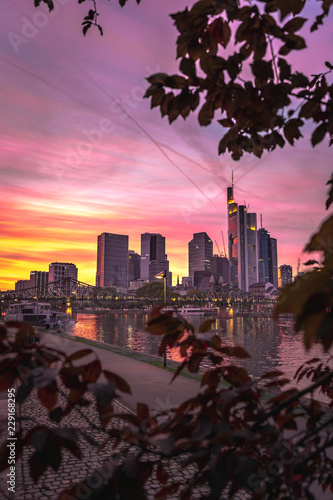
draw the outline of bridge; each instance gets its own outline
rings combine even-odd
[[[69,277],[68,277],[50,283],[20,290],[1,292],[1,298],[7,300],[23,299],[27,300],[34,299],[45,299],[66,298],[89,299],[95,297],[100,289],[96,287]]]

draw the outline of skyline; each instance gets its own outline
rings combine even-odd
[[[218,125],[200,129],[195,117],[170,125],[142,97],[148,85],[143,78],[157,71],[177,72],[179,61],[175,60],[176,31],[168,14],[181,9],[188,2],[173,0],[156,8],[151,0],[138,6],[129,4],[122,9],[115,3],[100,4],[104,37],[91,29],[84,39],[80,25],[87,8],[69,0],[61,0],[53,17],[27,3],[21,7],[19,0],[5,0],[6,19],[0,20],[4,38],[0,48],[2,107],[1,121],[0,178],[1,211],[0,290],[14,288],[15,281],[26,278],[29,270],[43,270],[52,261],[74,262],[80,270],[80,280],[94,284],[96,271],[97,235],[106,232],[130,235],[129,249],[140,253],[140,235],[145,232],[160,233],[166,237],[168,258],[175,283],[178,275],[188,276],[187,245],[193,233],[205,231],[216,245],[222,248],[221,229],[227,242],[227,208],[226,191],[234,170],[235,194],[239,204],[250,204],[250,211],[263,215],[263,225],[278,241],[278,265],[289,264],[296,270],[298,257],[304,262],[309,258],[301,253],[310,236],[327,216],[324,205],[331,168],[331,153],[326,142],[313,149],[307,136],[295,145],[263,156],[262,160],[247,155],[237,163],[228,156],[216,156],[221,131]],[[327,58],[318,41],[330,52],[332,20],[327,19],[323,28],[310,36],[316,41],[309,50],[297,53],[297,67],[303,71],[311,60],[311,72],[321,71]],[[30,22],[38,20],[36,12],[45,13],[47,23],[25,37]],[[127,108],[133,120],[120,111],[114,100]],[[26,41],[15,44],[10,33],[18,34]]]

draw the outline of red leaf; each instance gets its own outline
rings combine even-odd
[[[88,355],[94,352],[90,349],[84,349],[75,352],[68,357],[69,362],[70,361],[73,361],[79,359]]]
[[[237,346],[233,347],[229,346],[231,347],[225,347],[221,348],[221,352],[229,356],[233,356],[235,357],[244,359],[245,358],[249,358],[251,357],[245,349],[245,348],[241,346]]]
[[[274,378],[279,376],[284,375],[284,372],[283,372],[279,370],[273,370],[275,371],[266,372],[263,376],[262,374],[261,379]]]
[[[48,385],[49,386],[39,388],[37,392],[38,396],[38,397],[45,408],[50,411],[51,410],[56,406],[58,398],[58,391],[56,382],[55,381]]]
[[[156,475],[159,482],[163,485],[165,485],[168,480],[170,476],[169,475],[165,470],[161,464],[159,464],[157,470]]]
[[[160,491],[155,494],[155,500],[164,499],[168,496],[166,495],[171,495],[177,493],[179,488],[180,487],[182,483],[178,482],[179,483],[174,483],[170,485],[163,487]]]
[[[93,383],[95,383],[100,375],[102,370],[101,368],[101,364],[99,360],[94,360],[94,361],[84,366],[83,381]]]
[[[113,373],[106,370],[104,370],[103,373],[104,374],[108,381],[112,381],[115,384],[116,388],[123,392],[130,394],[131,394],[131,390],[130,387],[126,381],[121,377]]]

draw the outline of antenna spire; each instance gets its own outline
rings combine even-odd
[[[234,182],[233,173],[233,169],[232,171],[232,187],[234,186]]]
[[[262,214],[260,214],[261,226],[261,230],[262,228]]]

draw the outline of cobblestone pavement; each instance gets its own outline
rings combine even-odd
[[[56,500],[61,491],[72,484],[84,479],[112,457],[121,460],[125,452],[135,454],[136,448],[125,443],[121,443],[114,451],[112,442],[108,443],[101,451],[89,444],[85,439],[80,437],[79,443],[83,456],[81,461],[66,450],[62,450],[62,461],[58,471],[54,471],[50,466],[36,483],[30,478],[29,469],[29,460],[33,451],[33,447],[24,449],[22,460],[17,462],[17,476],[15,500]],[[21,416],[25,417],[22,422],[23,429],[27,431],[34,426],[46,424],[50,427],[57,427],[57,424],[49,420],[47,411],[37,401],[36,389],[21,406]],[[100,421],[96,410],[93,406],[81,407],[82,416],[75,409],[61,421],[61,427],[72,427],[89,431],[88,418],[96,424]],[[194,464],[184,468],[179,460],[163,460],[164,466],[172,479],[186,484],[196,471]],[[162,487],[153,476],[146,484],[147,499],[153,500],[156,493]],[[113,401],[115,413],[129,413],[132,412],[117,400]],[[93,439],[100,444],[105,440],[104,432],[92,431]],[[197,488],[193,493],[193,499],[199,499],[202,493],[208,493],[202,488]],[[122,419],[112,419],[113,425],[123,429],[125,424]],[[146,459],[156,460],[154,453],[145,455]],[[236,497],[240,500],[246,500],[243,494]],[[169,500],[175,500],[179,497],[175,496],[168,496]],[[97,484],[101,474],[97,473],[95,477]],[[86,497],[86,493],[82,492],[82,500]]]

